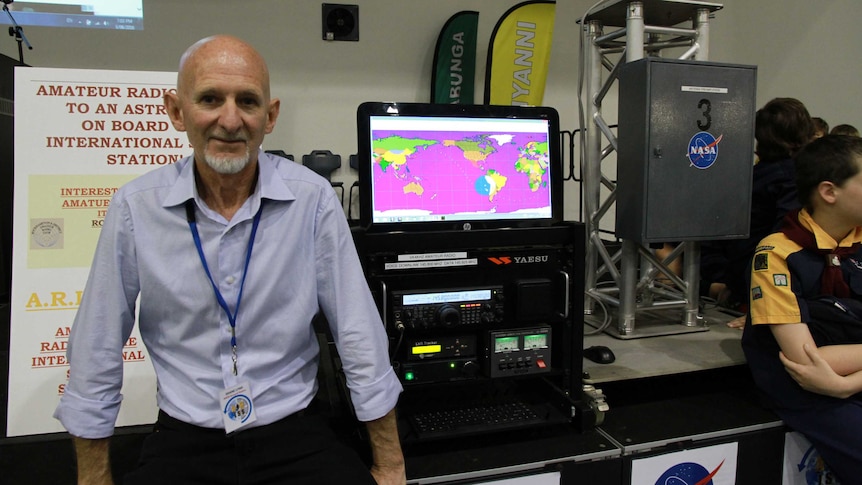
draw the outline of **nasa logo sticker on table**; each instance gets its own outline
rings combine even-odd
[[[664,472],[656,481],[656,485],[708,485],[713,484],[712,478],[717,474],[724,462],[719,463],[715,470],[709,471],[701,464],[690,462],[685,462],[674,465]]]
[[[701,169],[708,169],[714,164],[718,157],[718,146],[724,137],[721,135],[717,138],[708,132],[702,131],[697,133],[690,139],[689,143],[687,156],[692,166]]]
[[[738,451],[738,442],[729,442],[710,446],[667,453],[655,456],[633,459],[631,469],[631,485],[732,485],[736,482]]]

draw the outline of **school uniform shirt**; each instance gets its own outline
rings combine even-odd
[[[339,352],[355,412],[360,421],[375,420],[394,408],[402,388],[388,360],[388,338],[365,280],[341,204],[328,182],[297,163],[259,151],[259,176],[253,193],[229,222],[205,205],[196,190],[192,156],[145,174],[122,187],[113,197],[105,220],[83,297],[73,324],[67,353],[71,377],[54,415],[71,434],[88,439],[111,436],[122,399],[122,349],[133,327],[138,296],[138,326],[157,376],[157,405],[174,418],[201,427],[223,428],[221,391],[248,382],[257,419],[253,426],[269,424],[305,408],[316,394],[319,347],[311,321],[320,308],[326,317]],[[184,205],[190,199],[194,201],[197,227],[212,281],[207,275],[192,236]],[[217,286],[231,312],[236,314],[237,376],[233,371],[231,330],[227,314],[217,302],[213,285]],[[247,254],[254,216],[260,211],[260,221],[247,264]],[[236,302],[246,274],[238,311]]]
[[[750,305],[752,324],[778,324],[808,322],[806,300],[818,296],[820,292],[820,276],[825,266],[825,258],[823,254],[806,251],[798,244],[779,231],[765,238],[756,249],[752,262]],[[823,249],[832,249],[838,247],[849,247],[862,240],[862,228],[857,228],[838,243],[821,228],[806,211],[802,210],[799,214],[799,222],[814,233],[818,248]],[[845,258],[841,261],[842,274],[856,297],[862,294],[862,248],[856,255]]]
[[[756,383],[766,394],[773,405],[790,409],[805,409],[830,403],[834,398],[828,397],[802,390],[783,368],[778,356],[780,349],[771,332],[769,325],[792,324],[808,324],[815,338],[823,333],[815,327],[821,323],[812,320],[809,308],[820,296],[821,275],[826,265],[825,254],[805,249],[779,231],[764,238],[755,250],[751,267],[750,300],[750,325],[746,326],[742,342],[744,351]],[[855,242],[862,242],[862,228],[857,228],[839,242],[834,241],[803,208],[799,213],[800,224],[814,233],[818,248],[823,249],[852,246]],[[841,265],[843,277],[850,287],[852,299],[859,300],[862,295],[862,247],[856,253],[843,259]]]

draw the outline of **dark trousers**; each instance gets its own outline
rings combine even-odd
[[[124,485],[148,484],[254,485],[273,484],[375,484],[366,465],[353,450],[342,444],[324,419],[316,414],[303,412],[292,415],[272,424],[239,431],[227,437],[223,430],[196,427],[177,420],[160,411],[153,433],[144,440],[138,468],[125,476]]]

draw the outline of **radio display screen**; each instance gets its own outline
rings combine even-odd
[[[404,306],[414,305],[435,304],[450,303],[481,300],[491,300],[491,289],[481,289],[479,290],[474,290],[412,294],[406,294],[402,297]]]
[[[438,344],[431,345],[420,345],[412,347],[411,351],[413,355],[420,355],[438,353],[442,350],[442,346]]]

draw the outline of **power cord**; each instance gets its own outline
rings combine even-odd
[[[403,323],[398,323],[395,327],[399,335],[396,344],[392,350],[390,354],[390,361],[394,361],[395,357],[397,354],[403,341],[404,334],[405,330],[405,327]]]

